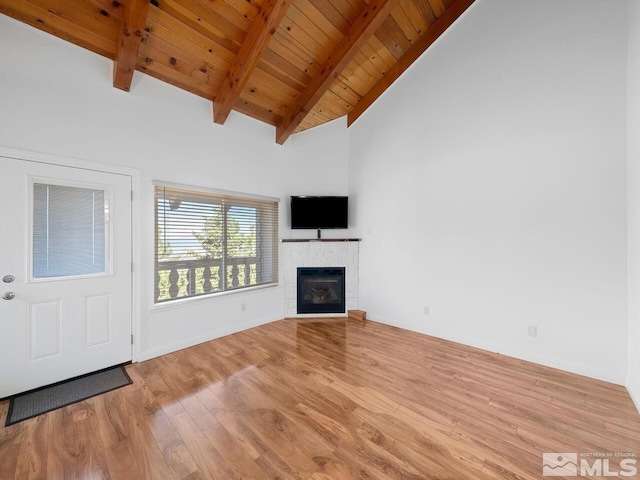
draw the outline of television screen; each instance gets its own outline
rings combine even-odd
[[[348,197],[344,196],[291,196],[291,229],[348,229]]]

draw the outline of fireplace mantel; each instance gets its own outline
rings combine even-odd
[[[291,243],[312,242],[358,242],[362,240],[359,238],[323,238],[319,239],[315,238],[316,239],[282,239],[281,242],[284,243]]]

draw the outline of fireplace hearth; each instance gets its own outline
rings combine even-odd
[[[306,268],[297,268],[297,314],[331,313],[346,313],[345,294],[345,267]]]

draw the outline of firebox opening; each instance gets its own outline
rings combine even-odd
[[[320,313],[346,313],[345,294],[345,267],[331,267],[329,268],[297,268],[297,314]]]

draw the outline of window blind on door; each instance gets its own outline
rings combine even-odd
[[[32,278],[53,278],[104,273],[106,269],[107,205],[104,190],[57,185],[33,183],[32,265]]]

